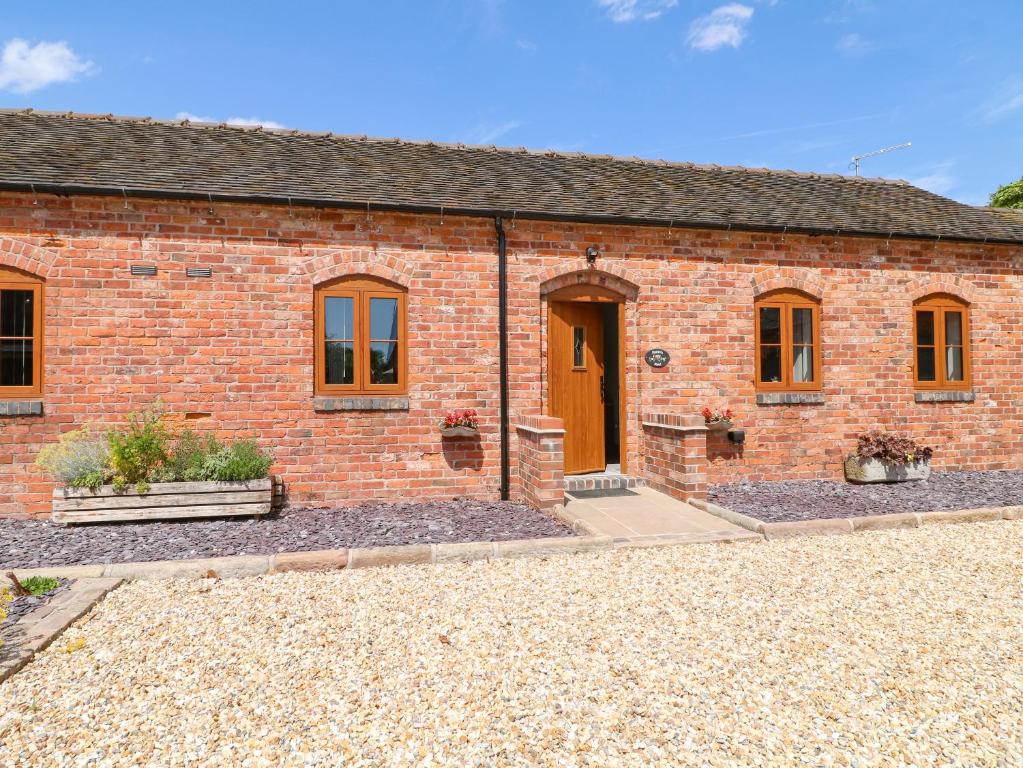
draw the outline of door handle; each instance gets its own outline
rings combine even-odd
[[[600,399],[601,403],[606,403],[606,383],[605,376],[601,375],[599,380],[600,394]]]

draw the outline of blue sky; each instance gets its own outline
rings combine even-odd
[[[852,155],[909,140],[913,148],[864,161],[863,175],[904,178],[964,202],[981,204],[998,185],[1023,176],[1023,68],[1019,54],[1023,4],[1020,0],[717,0],[420,0],[416,2],[192,2],[49,2],[6,4],[0,22],[0,106],[173,117],[187,115],[224,120],[253,120],[306,130],[453,141],[844,173]]]

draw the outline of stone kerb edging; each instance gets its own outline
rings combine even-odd
[[[220,578],[243,577],[290,571],[324,571],[382,566],[460,562],[576,553],[612,549],[614,539],[609,536],[588,535],[502,541],[429,544],[280,553],[273,555],[244,555],[194,559],[23,569],[13,569],[20,580],[36,575],[49,575],[80,579],[107,577],[125,579],[200,578],[214,575]]]
[[[4,638],[5,644],[0,650],[0,683],[24,667],[38,653],[45,649],[66,629],[85,614],[121,583],[119,578],[98,578],[77,581],[66,590],[21,618]]]
[[[934,524],[975,522],[1023,519],[1023,506],[1013,506],[946,511],[898,513],[854,517],[768,523],[703,500],[695,499],[689,502],[702,510],[763,536],[769,540],[801,536],[842,534],[860,531],[918,527]]]

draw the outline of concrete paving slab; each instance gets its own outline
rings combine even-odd
[[[673,543],[697,542],[748,538],[749,532],[738,526],[650,488],[635,488],[635,495],[578,499],[568,494],[565,512],[573,517],[584,521],[598,533],[613,537],[616,542],[639,541]]]

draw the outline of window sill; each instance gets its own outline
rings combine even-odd
[[[0,400],[0,417],[5,416],[43,416],[43,400],[39,399],[37,400]]]
[[[974,402],[976,398],[974,390],[935,390],[933,391],[918,391],[914,393],[914,400],[918,403],[964,402]]]
[[[823,392],[760,392],[756,394],[756,405],[802,405],[821,404],[825,403],[825,397]]]
[[[379,397],[367,396],[352,396],[340,397],[316,396],[313,405],[315,411],[320,412],[351,411],[409,411],[409,398],[405,396]]]

